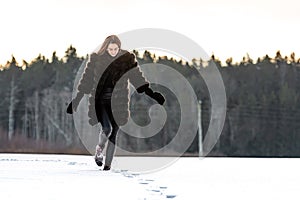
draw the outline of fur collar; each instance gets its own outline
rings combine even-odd
[[[102,70],[104,68],[106,68],[111,65],[122,65],[123,67],[128,66],[125,68],[129,67],[135,63],[135,55],[131,53],[126,50],[120,49],[120,50],[116,57],[114,57],[110,56],[106,51],[104,54],[100,55],[96,53],[93,53],[91,56],[91,61],[94,61],[96,65],[94,66],[97,67],[97,68],[101,66]]]
[[[97,84],[99,80],[100,81],[100,85],[103,85],[109,74],[112,74],[112,79],[113,83],[117,83],[115,82],[124,74],[131,69],[137,66],[137,61],[136,63],[135,55],[125,50],[120,50],[120,51],[116,57],[114,57],[110,56],[107,52],[102,55],[101,55],[94,53],[91,56],[90,62],[92,63],[91,66],[95,69],[93,69],[95,76],[95,81]]]

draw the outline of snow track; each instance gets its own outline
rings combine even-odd
[[[181,158],[170,166],[152,173],[143,173],[135,172],[125,169],[118,169],[118,163],[127,162],[136,165],[149,160],[159,162],[161,158],[137,157],[115,157],[115,167],[110,171],[101,171],[98,166],[94,163],[93,156],[67,155],[0,154],[0,200],[7,200],[75,200],[92,200],[96,199],[127,200],[197,200],[201,199],[244,200],[270,199],[275,200],[300,200],[300,159],[296,158],[207,158],[203,159],[195,158]]]
[[[24,199],[37,200],[70,199],[74,200],[79,199],[113,199],[145,200],[168,199],[176,197],[176,195],[167,193],[167,187],[156,185],[154,180],[147,179],[143,179],[142,175],[126,170],[113,169],[110,171],[101,171],[95,164],[92,156],[58,155],[43,155],[21,154],[0,154],[0,189],[1,199],[6,200],[17,200]]]

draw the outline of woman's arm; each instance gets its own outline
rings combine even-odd
[[[138,93],[142,93],[144,92],[150,97],[154,99],[160,104],[162,105],[164,103],[165,99],[161,94],[157,92],[153,92],[153,90],[149,87],[150,85],[149,83],[144,76],[142,71],[141,71],[134,54],[131,54],[131,63],[132,67],[129,73],[129,80],[133,85],[136,89]]]
[[[82,76],[77,87],[77,92],[76,96],[69,104],[67,108],[67,113],[72,114],[74,110],[75,112],[84,94],[89,94],[91,91],[93,86],[94,78],[94,74],[95,60],[97,55],[94,53],[92,54],[91,54],[90,58],[86,65]]]
[[[93,87],[94,80],[94,76],[95,62],[97,54],[95,53],[94,53],[90,55],[90,58],[88,62],[87,63],[82,76],[80,80],[77,88],[78,92],[78,93],[89,94],[91,91]]]

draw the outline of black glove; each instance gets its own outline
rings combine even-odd
[[[163,105],[165,101],[165,99],[163,95],[157,92],[155,92],[151,95],[153,99],[157,101],[160,105]]]
[[[72,101],[71,101],[68,106],[66,112],[69,114],[73,114],[73,110]]]
[[[81,100],[84,95],[83,93],[77,93],[76,97],[73,99],[72,100],[69,104],[66,111],[68,114],[73,114],[74,111],[76,111],[79,104]]]

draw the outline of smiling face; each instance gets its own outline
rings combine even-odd
[[[118,54],[119,50],[119,46],[115,43],[110,43],[107,48],[107,51],[109,54],[110,55],[113,57],[114,57]]]

